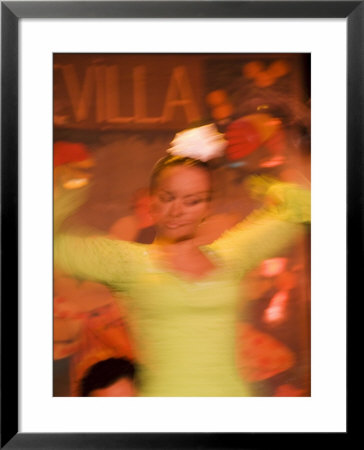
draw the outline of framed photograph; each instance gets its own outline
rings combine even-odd
[[[1,446],[5,448],[238,448],[261,447],[284,437],[287,443],[332,435],[339,440],[347,439],[347,300],[358,272],[362,238],[362,182],[363,2],[188,1],[24,2],[2,2],[2,383]],[[216,371],[216,362],[233,357],[218,345],[229,337],[230,329],[210,334],[225,312],[230,289],[219,273],[219,247],[209,246],[261,204],[259,197],[247,202],[247,188],[264,189],[249,182],[258,173],[268,183],[274,178],[312,187],[312,231],[282,253],[259,252],[259,244],[250,257],[257,268],[244,279],[244,299],[251,299],[239,314],[241,329],[241,377],[250,383],[244,394],[227,366]],[[168,178],[155,163],[167,153],[176,158],[188,156],[201,161],[212,175],[212,189],[183,225],[175,219],[188,204],[164,199]],[[73,265],[53,240],[53,227],[57,227],[64,192],[74,200],[87,184],[89,198],[64,224],[69,228],[90,227],[111,261],[111,271],[76,243],[79,263]],[[89,386],[91,366],[110,361],[136,362],[137,384],[123,384],[123,394],[105,394],[111,383]],[[167,241],[182,244],[190,234],[192,219],[199,222],[197,241],[209,257],[194,260],[196,269],[183,266],[184,258],[169,259],[176,265],[162,272],[161,248]],[[160,303],[173,283],[176,298],[191,295],[188,282],[202,299],[213,303],[206,318],[198,322],[206,331],[193,332],[197,312],[193,303],[167,315],[168,305]],[[137,301],[129,310],[127,297],[117,300],[122,309],[114,309],[110,292],[100,284],[149,300],[139,309]],[[164,367],[166,378],[153,381],[153,370],[183,334],[184,350],[173,352]],[[143,266],[145,258],[137,255],[155,238],[157,242],[158,264]],[[138,250],[124,269],[113,258],[114,244],[128,255]],[[211,292],[215,275],[225,293],[223,306]],[[187,364],[204,360],[209,370],[200,376]],[[226,374],[226,385],[215,383],[221,369]],[[212,156],[200,149],[213,139]],[[168,272],[160,288],[153,291],[157,278]],[[202,168],[187,168],[205,181]],[[209,335],[209,348],[198,338]],[[126,276],[120,289],[119,271]],[[186,196],[187,183],[179,186]]]

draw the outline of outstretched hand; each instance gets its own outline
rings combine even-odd
[[[91,179],[91,174],[74,166],[70,164],[67,164],[55,167],[54,172],[54,199],[57,200],[61,196],[67,191],[72,190],[77,190],[89,186]]]
[[[59,232],[66,219],[85,203],[89,195],[89,191],[91,184],[91,175],[86,173],[82,173],[82,178],[73,171],[69,171],[67,167],[63,166],[55,167],[54,174],[54,229],[56,233]]]

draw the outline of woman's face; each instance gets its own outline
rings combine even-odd
[[[189,166],[174,166],[166,169],[160,174],[156,186],[152,195],[152,204],[151,209],[157,230],[157,237],[169,241],[174,242],[179,241],[193,237],[199,224],[208,215],[211,192],[211,182],[209,173],[201,168]]]

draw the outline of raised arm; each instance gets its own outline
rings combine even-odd
[[[66,217],[80,206],[83,202],[86,196],[86,189],[78,189],[63,192],[57,196],[54,206],[54,262],[56,267],[60,269],[65,273],[80,279],[90,280],[113,286],[116,283],[119,290],[127,290],[138,249],[135,244],[127,242],[114,240],[103,237],[86,237],[84,232],[78,232],[62,230],[62,224]]]
[[[250,183],[256,196],[264,196],[264,206],[250,215],[243,221],[227,232],[211,245],[212,249],[222,256],[233,272],[240,277],[256,266],[265,259],[277,256],[295,242],[296,239],[305,228],[305,224],[310,223],[310,191],[296,184],[273,181],[266,178],[254,177]]]

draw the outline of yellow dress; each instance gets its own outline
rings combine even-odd
[[[153,252],[153,247],[148,245],[108,239],[103,237],[84,238],[65,234],[57,236],[54,248],[55,262],[64,271],[80,279],[88,279],[105,284],[116,293],[122,293],[127,307],[130,327],[138,361],[138,388],[140,396],[227,396],[250,396],[249,384],[244,381],[238,372],[236,362],[236,325],[238,317],[238,307],[241,300],[241,280],[247,272],[264,260],[278,254],[293,243],[303,223],[308,222],[310,215],[310,192],[293,184],[277,183],[265,190],[274,203],[256,212],[211,244],[199,248],[216,266],[207,276],[197,280],[165,268],[158,260]],[[62,207],[60,203],[55,209],[55,224],[59,223]],[[68,210],[71,204],[65,200]]]

